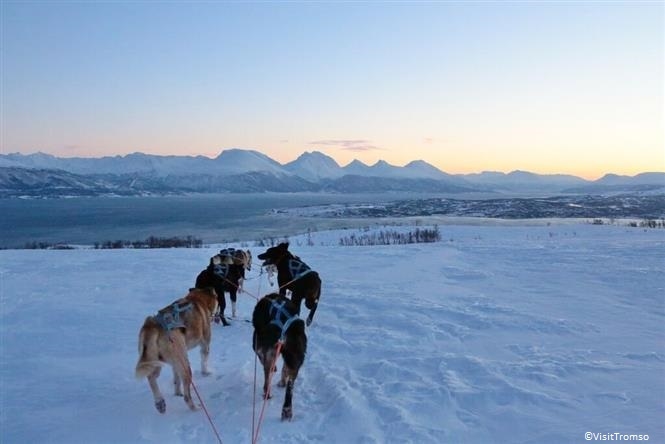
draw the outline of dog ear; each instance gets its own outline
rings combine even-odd
[[[280,248],[284,250],[288,250],[289,244],[289,242],[282,242],[279,246]]]

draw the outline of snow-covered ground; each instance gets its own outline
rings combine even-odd
[[[283,391],[275,387],[261,429],[261,443],[545,443],[586,442],[584,434],[648,435],[650,442],[665,442],[665,230],[567,224],[546,226],[443,226],[441,243],[394,246],[340,247],[336,240],[350,232],[322,232],[291,239],[291,250],[321,274],[324,292],[313,324],[308,330],[309,352],[295,386],[293,422],[280,422]],[[134,379],[138,331],[145,317],[184,294],[219,246],[202,249],[138,250],[0,251],[0,441],[4,443],[212,443],[217,441],[203,412],[190,412],[181,398],[172,396],[170,368],[163,372],[159,381],[168,406],[164,416],[157,413],[146,381]],[[239,318],[229,327],[214,326],[211,362],[213,376],[201,376],[198,350],[190,351],[194,379],[224,443],[251,443],[255,359],[251,347],[251,324],[246,322],[256,301],[247,295],[239,295]],[[245,287],[255,296],[274,289],[255,266]],[[250,247],[255,257],[264,248]]]

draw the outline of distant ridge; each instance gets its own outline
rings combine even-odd
[[[608,174],[593,182],[572,175],[560,174],[543,175],[517,170],[509,173],[493,172],[451,175],[422,160],[414,160],[403,166],[395,166],[381,159],[370,167],[357,159],[342,167],[331,157],[319,151],[305,152],[293,161],[283,164],[256,150],[234,148],[221,151],[217,157],[193,156],[163,156],[140,153],[94,158],[63,158],[40,152],[27,155],[17,153],[0,154],[0,197],[27,195],[41,196],[119,194],[155,194],[189,192],[339,192],[343,193],[362,192],[378,193],[395,191],[445,193],[484,192],[503,193],[507,192],[534,193],[611,193],[626,192],[655,193],[665,192],[665,172],[646,172],[631,177]]]

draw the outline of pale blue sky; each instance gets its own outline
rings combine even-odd
[[[139,151],[158,154],[201,154],[213,157],[226,147],[257,149],[283,163],[292,160],[304,151],[321,150],[343,165],[356,158],[370,164],[381,158],[398,165],[421,158],[450,173],[522,169],[545,173],[569,173],[595,178],[606,172],[633,174],[642,171],[665,171],[663,96],[664,70],[664,7],[662,2],[367,2],[357,3],[93,2],[2,2],[2,152],[46,152],[63,156],[102,156]]]

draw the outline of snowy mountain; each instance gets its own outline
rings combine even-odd
[[[216,168],[214,171],[221,174],[239,174],[251,172],[265,172],[278,175],[293,175],[280,164],[266,155],[254,150],[229,149],[221,152],[219,156],[213,160]]]
[[[214,171],[211,159],[201,156],[158,156],[139,153],[134,153],[123,156],[107,156],[99,158],[84,158],[78,157],[62,158],[43,153],[25,155],[14,153],[0,156],[0,168],[11,161],[11,166],[34,169],[53,170],[61,170],[76,174],[140,174],[158,176],[165,176],[171,174],[177,174],[183,171],[194,173],[204,173]]]
[[[665,173],[655,172],[645,172],[632,177],[630,176],[611,174],[607,174],[595,182],[596,184],[605,185],[660,185],[665,186]]]
[[[560,189],[567,188],[589,184],[589,182],[576,176],[560,174],[554,174],[542,175],[524,171],[517,170],[509,173],[495,172],[484,172],[476,174],[461,175],[468,183],[485,186],[494,189],[513,190],[526,189],[537,190]]]
[[[485,172],[477,174],[450,175],[422,160],[413,161],[402,167],[380,160],[370,166],[356,159],[342,168],[333,158],[317,151],[304,153],[295,160],[284,165],[255,150],[226,149],[215,158],[200,156],[159,156],[140,153],[96,158],[61,158],[43,153],[29,154],[0,154],[0,169],[12,168],[0,176],[0,197],[21,195],[23,181],[8,179],[22,175],[15,169],[38,170],[26,174],[33,181],[36,175],[42,174],[43,188],[50,197],[66,190],[73,195],[88,195],[91,190],[101,191],[106,185],[111,185],[107,193],[120,192],[160,193],[169,192],[259,192],[264,191],[285,192],[302,191],[317,192],[321,191],[350,193],[395,191],[416,192],[467,192],[548,193],[665,192],[665,172],[642,173],[632,177],[609,174],[593,183],[575,176],[559,174],[543,175],[522,171],[514,171],[507,174],[499,172]],[[78,193],[75,186],[60,188],[55,170],[86,177],[76,179],[82,184]],[[87,181],[104,181],[103,188],[82,185]],[[26,195],[33,195],[37,188],[25,186]],[[13,190],[10,194],[2,190]]]
[[[415,160],[404,166],[402,170],[406,177],[417,178],[426,178],[438,180],[453,180],[454,176],[447,174],[430,164],[422,160]]]
[[[579,186],[570,188],[564,190],[565,192],[580,193],[625,193],[627,192],[645,194],[660,194],[665,193],[665,173],[657,172],[646,172],[633,176],[625,176],[613,174],[607,174],[596,181]]]
[[[355,159],[347,165],[343,167],[344,174],[352,175],[365,176],[369,176],[371,171],[370,167],[362,162],[356,159]]]
[[[325,179],[337,178],[342,176],[346,173],[337,163],[334,159],[318,151],[306,152],[301,155],[295,160],[284,165],[284,168],[290,172],[305,179],[315,182]]]
[[[46,197],[79,196],[118,195],[130,195],[143,194],[144,190],[138,186],[132,187],[131,181],[124,183],[99,177],[86,176],[67,172],[62,170],[44,169],[33,169],[10,167],[0,167],[0,197]],[[152,191],[162,194],[168,190],[162,187]]]

